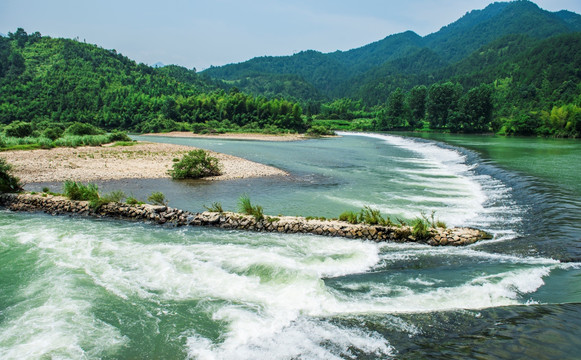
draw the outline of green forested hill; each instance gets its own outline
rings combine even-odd
[[[427,53],[423,72],[406,72],[406,63],[398,64],[389,63],[359,78],[355,78],[351,83],[358,89],[357,98],[364,99],[363,104],[372,105],[392,121],[383,124],[384,129],[415,127],[422,118],[429,120],[437,106],[430,110],[430,102],[446,109],[438,121],[429,122],[431,127],[459,131],[469,131],[472,126],[454,127],[447,120],[461,121],[467,115],[460,110],[463,103],[480,101],[466,97],[472,90],[488,87],[491,93],[482,99],[491,112],[483,111],[478,115],[487,118],[488,126],[480,127],[479,131],[492,131],[510,134],[532,134],[576,137],[581,135],[581,31],[540,40],[524,35],[510,35],[482,47],[458,63],[441,67],[434,64],[438,59]],[[415,120],[411,115],[418,101],[424,106]],[[399,98],[400,110],[394,110],[393,100]],[[423,88],[423,97],[414,99],[416,91]],[[415,61],[408,64],[418,64],[422,62]],[[336,110],[329,113],[340,114]],[[432,64],[436,69],[429,69]]]
[[[365,72],[389,61],[404,58],[409,55],[415,53],[424,46],[424,39],[412,31],[407,31],[402,33],[391,35],[379,41],[358,48],[343,52],[339,51],[329,54],[330,57],[334,58],[348,68],[352,76],[353,73],[357,74]]]
[[[457,21],[443,28],[439,31],[425,37],[426,45],[451,63],[461,60],[482,46],[507,35],[520,34],[525,34],[533,38],[540,39],[547,38],[557,35],[572,32],[581,31],[581,16],[573,13],[552,13],[541,9],[534,3],[527,1],[520,0],[507,3],[494,3],[482,10],[476,10],[469,13]]]
[[[322,120],[339,121],[342,128],[367,130],[422,129],[430,128],[442,131],[489,132],[577,137],[581,135],[581,16],[567,11],[553,13],[545,11],[529,1],[520,0],[507,3],[495,3],[482,10],[473,11],[435,33],[422,37],[410,31],[389,36],[384,39],[357,49],[326,54],[315,51],[305,51],[287,57],[259,57],[243,63],[208,69],[201,73],[174,65],[155,68],[135,62],[114,51],[72,40],[43,37],[38,33],[28,35],[22,28],[0,39],[0,127],[25,122],[19,129],[41,132],[55,126],[62,130],[74,123],[87,123],[106,129],[123,129],[142,132],[174,130],[210,131],[232,130],[277,132],[285,130],[302,131],[313,125],[339,125]],[[11,128],[10,133],[21,133]]]
[[[280,99],[269,100],[245,94],[233,89],[228,93],[218,88],[195,72],[178,66],[154,68],[136,62],[114,51],[72,40],[43,37],[38,33],[28,35],[22,28],[6,37],[0,37],[0,124],[8,124],[19,121],[30,122],[39,130],[48,124],[69,124],[75,122],[87,123],[107,129],[124,129],[143,132],[186,129],[214,129],[243,127],[254,130],[268,128],[270,132],[282,129],[304,131],[306,126],[301,117],[302,111],[299,105]]]
[[[331,91],[348,78],[349,74],[349,68],[333,57],[321,53],[316,51],[304,51],[292,56],[274,57],[263,57],[255,58],[244,63],[229,65],[219,68],[211,68],[202,73],[213,77],[218,71],[220,79],[232,81],[237,80],[250,80],[257,77],[272,76],[275,82],[278,75],[297,75],[320,91],[324,93]]]
[[[398,87],[411,87],[416,83],[431,84],[435,78],[431,73],[453,66],[465,59],[482,47],[511,35],[525,35],[534,40],[541,40],[561,34],[581,31],[581,16],[567,11],[552,13],[541,9],[531,1],[519,0],[511,2],[493,3],[484,9],[471,11],[455,22],[423,38],[410,31],[389,36],[384,39],[357,49],[326,54],[310,51],[284,57],[268,57],[253,59],[242,63],[210,68],[202,73],[218,80],[229,80],[245,91],[245,82],[259,77],[262,83],[267,82],[269,77],[275,78],[281,75],[294,75],[311,85],[329,100],[341,97],[361,98],[366,104],[377,104],[383,92],[383,101]],[[280,91],[297,99],[305,99],[293,88],[294,84],[289,85]],[[270,95],[259,91],[255,86],[251,91],[256,94]],[[375,94],[372,99],[365,98],[370,92]]]

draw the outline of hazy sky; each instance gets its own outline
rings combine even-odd
[[[175,64],[202,70],[210,66],[244,61],[256,56],[271,55],[289,55],[302,50],[312,49],[325,52],[355,48],[381,39],[391,34],[412,30],[423,36],[436,31],[474,9],[482,9],[494,1],[487,0],[368,0],[346,1],[318,0],[144,0],[137,1],[131,0],[0,0],[0,33],[6,34],[22,27],[29,33],[38,31],[45,36],[75,38],[109,49],[113,49],[139,62]],[[538,0],[537,5],[552,12],[564,9],[581,13],[581,0]]]

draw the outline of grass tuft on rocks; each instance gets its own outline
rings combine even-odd
[[[248,215],[252,215],[258,221],[264,219],[263,208],[257,205],[253,206],[249,197],[247,194],[242,194],[238,200],[238,207],[240,212]]]
[[[166,199],[164,194],[160,192],[152,192],[148,198],[147,199],[149,202],[155,205],[167,206],[168,204],[168,200]]]
[[[412,235],[419,239],[424,239],[429,237],[430,233],[430,228],[431,224],[428,218],[424,212],[422,212],[420,217],[416,217],[411,223],[412,229]]]
[[[212,212],[223,213],[224,211],[222,206],[220,202],[215,202],[211,204],[213,205],[208,206],[204,205],[204,207],[207,211]]]
[[[341,214],[340,213],[339,219],[340,221],[344,221],[348,222],[352,224],[358,224],[359,222],[359,214],[352,211],[346,211]]]
[[[91,183],[85,184],[71,180],[66,180],[63,185],[63,194],[71,200],[84,201],[91,201],[99,198],[98,187],[97,185]]]

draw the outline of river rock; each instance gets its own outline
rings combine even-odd
[[[317,220],[309,221],[300,217],[283,217],[274,221],[267,217],[259,222],[252,216],[230,212],[218,213],[205,212],[195,214],[179,209],[175,209],[159,205],[132,205],[117,203],[110,203],[102,206],[97,210],[91,209],[87,201],[72,201],[62,197],[49,195],[15,194],[0,194],[0,205],[15,211],[40,211],[55,215],[63,214],[83,216],[108,217],[135,220],[144,219],[160,224],[170,223],[175,226],[212,226],[231,229],[263,231],[285,233],[311,233],[311,234],[373,240],[377,241],[418,242],[435,246],[453,245],[458,246],[473,244],[477,241],[492,238],[490,234],[477,229],[467,228],[439,229],[431,229],[428,238],[418,238],[412,235],[412,230],[410,226],[390,227],[382,227],[374,225],[356,224],[356,225],[338,221],[322,222]]]

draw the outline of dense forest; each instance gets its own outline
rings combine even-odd
[[[283,131],[325,133],[327,128],[382,131],[407,130],[465,132],[574,137],[581,136],[581,16],[567,11],[549,12],[526,0],[491,4],[483,10],[471,11],[457,21],[424,38],[411,31],[393,35],[359,48],[325,54],[315,51],[303,51],[292,56],[254,58],[242,63],[210,68],[200,73],[175,65],[156,67],[139,64],[115,51],[69,39],[55,39],[19,29],[5,37],[0,36],[0,128],[0,133],[24,136],[46,134],[56,137],[72,126],[74,131],[81,129],[78,124],[86,124],[109,131],[157,132],[179,130],[199,132],[252,131],[275,133]]]
[[[276,132],[285,131],[304,131],[307,127],[299,105],[281,98],[267,98],[243,93],[234,88],[226,92],[192,70],[177,66],[155,68],[135,62],[113,50],[108,50],[73,40],[44,37],[39,33],[27,34],[25,30],[19,29],[5,37],[0,37],[0,124],[9,125],[8,130],[22,123],[32,125],[20,127],[39,133],[49,128],[64,129],[74,123],[88,124],[107,130],[119,129],[140,132],[153,132],[177,130],[208,131],[236,130]]]
[[[218,81],[225,90],[234,85],[255,95],[272,96],[277,92],[261,92],[264,83],[277,82],[280,93],[301,103],[304,112],[317,118],[341,120],[344,128],[372,130],[416,129],[427,128],[457,132],[495,132],[510,134],[578,137],[581,133],[580,127],[581,85],[581,16],[567,11],[553,13],[541,9],[531,1],[495,3],[482,10],[475,10],[435,33],[422,37],[410,31],[389,36],[384,39],[357,49],[326,54],[310,51],[284,57],[265,57],[253,59],[243,63],[211,68],[201,73]],[[283,83],[277,80],[283,76],[293,76],[295,81]],[[313,88],[315,93],[304,96],[304,88]],[[332,127],[339,123],[324,122]]]

